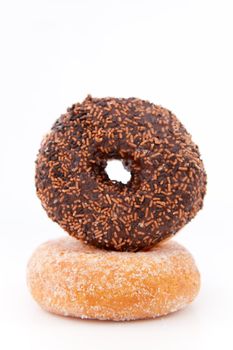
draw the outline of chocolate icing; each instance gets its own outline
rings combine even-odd
[[[193,142],[190,135],[176,117],[168,110],[144,100],[133,98],[94,98],[88,96],[83,102],[75,104],[55,122],[50,133],[43,140],[36,163],[36,185],[37,193],[49,217],[63,227],[70,235],[101,248],[125,251],[136,251],[149,248],[164,239],[174,234],[195,216],[202,207],[206,188],[206,175],[198,148]],[[110,180],[105,170],[108,159],[121,159],[131,174],[131,180],[126,184]]]

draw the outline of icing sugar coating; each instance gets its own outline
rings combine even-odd
[[[174,114],[162,107],[146,101],[134,98],[93,98],[89,96],[81,103],[75,104],[63,115],[59,118],[43,141],[36,163],[36,187],[38,196],[49,217],[60,225],[71,235],[97,247],[121,251],[136,251],[149,248],[166,238],[171,237],[194,217],[202,207],[206,188],[206,175],[198,148],[193,142],[190,135]],[[121,159],[131,174],[131,180],[126,184],[110,180],[105,170],[108,159]]]
[[[27,276],[28,285],[33,297],[42,308],[56,314],[81,318],[118,321],[154,318],[179,310],[191,302],[197,295],[200,285],[200,276],[191,254],[179,244],[173,241],[163,242],[146,252],[120,252],[101,250],[85,244],[71,237],[68,237],[46,242],[37,248],[28,263]]]

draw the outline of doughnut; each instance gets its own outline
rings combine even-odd
[[[179,244],[171,240],[159,244],[147,251],[133,252],[119,252],[100,249],[86,244],[72,237],[67,237],[46,242],[37,249],[29,260],[27,271],[27,282],[31,293],[36,302],[44,309],[55,314],[80,318],[120,321],[154,318],[179,310],[192,302],[198,293],[200,285],[200,275],[191,254]]]
[[[36,191],[48,216],[71,235],[99,248],[121,251],[136,251],[148,249],[159,242],[172,236],[194,217],[203,205],[203,200],[206,190],[206,174],[198,148],[193,142],[190,135],[176,117],[169,110],[146,101],[135,98],[93,98],[89,95],[83,102],[72,105],[55,123],[49,133],[44,137],[36,161]],[[105,170],[107,162],[112,159],[120,159],[131,174],[131,178],[127,184],[110,180]]]

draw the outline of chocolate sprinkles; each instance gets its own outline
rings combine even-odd
[[[179,121],[169,110],[140,99],[132,98],[94,98],[88,96],[83,102],[72,105],[55,123],[50,132],[43,140],[36,163],[36,188],[38,196],[49,217],[66,230],[70,235],[100,248],[124,251],[136,251],[149,248],[164,239],[174,234],[193,218],[202,207],[206,188],[206,175],[198,148],[193,142],[190,135]],[[131,173],[131,180],[126,184],[110,180],[105,170],[109,159],[119,159]]]

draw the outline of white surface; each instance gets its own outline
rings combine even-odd
[[[122,161],[120,160],[116,160],[108,160],[105,170],[110,180],[112,180],[119,181],[125,184],[131,179],[131,175],[129,171],[125,168]]]
[[[232,349],[233,308],[232,255],[233,235],[232,222],[233,210],[232,171],[232,110],[233,52],[232,48],[233,16],[232,1],[191,1],[187,0],[141,1],[88,1],[69,0],[27,1],[0,1],[0,28],[1,44],[0,87],[1,91],[0,140],[1,145],[0,200],[0,349],[44,349],[64,349],[160,349]],[[34,303],[27,290],[25,280],[26,263],[35,248],[44,241],[65,234],[59,227],[48,219],[35,194],[34,183],[34,161],[43,134],[49,129],[56,118],[73,102],[82,100],[89,92],[94,96],[134,96],[148,99],[171,109],[183,122],[200,148],[208,174],[208,194],[205,201],[205,209],[175,238],[193,253],[202,275],[202,287],[199,296],[191,306],[182,311],[167,317],[151,321],[124,323],[113,323],[75,320],[53,316],[43,311]]]

